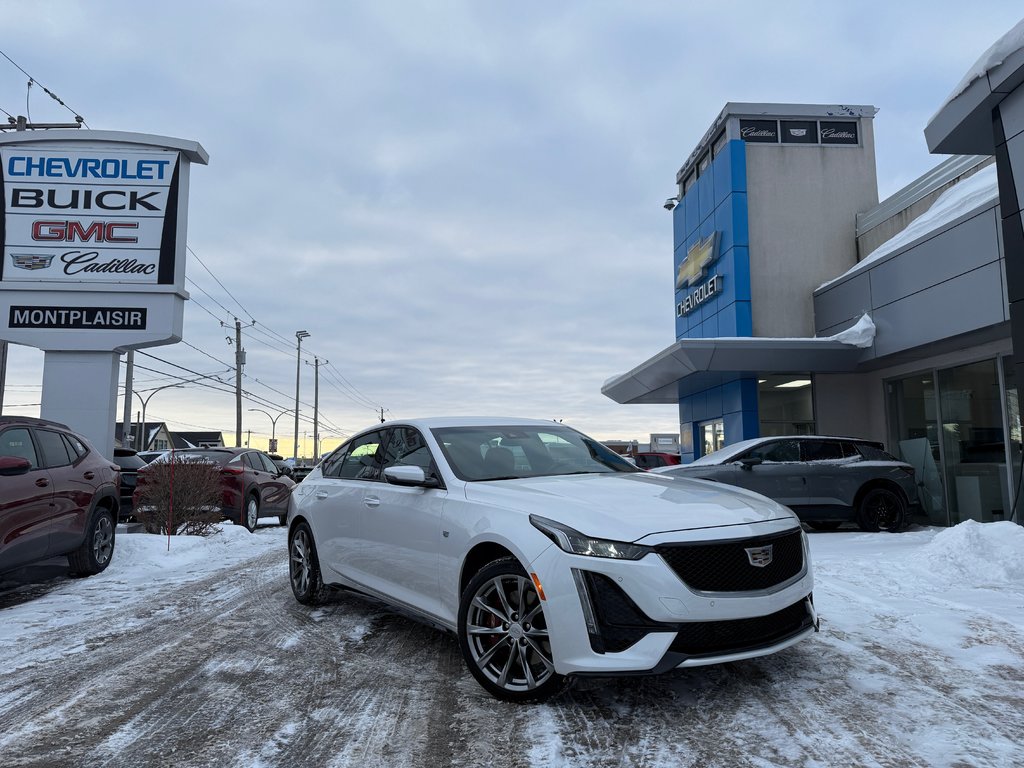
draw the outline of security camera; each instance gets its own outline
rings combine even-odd
[[[671,198],[666,199],[663,205],[664,209],[671,211],[677,206],[679,202],[678,198],[674,197],[669,197]]]

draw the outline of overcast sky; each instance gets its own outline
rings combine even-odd
[[[309,330],[302,357],[329,361],[320,376],[321,432],[354,431],[375,422],[375,406],[390,416],[507,415],[561,419],[598,437],[646,440],[649,433],[679,431],[675,406],[622,406],[600,395],[602,382],[635,366],[675,341],[671,217],[660,204],[675,192],[675,174],[727,101],[874,104],[879,193],[883,199],[942,160],[927,153],[923,127],[974,61],[1022,17],[1021,0],[900,2],[523,2],[189,2],[30,2],[0,1],[0,49],[85,118],[90,128],[158,134],[199,141],[210,154],[210,165],[193,167],[188,243],[208,270],[189,254],[184,344],[145,349],[136,364],[181,377],[220,372],[232,383],[234,317],[244,322],[246,407],[279,413],[295,403],[295,330]],[[146,416],[183,430],[218,429],[232,445],[235,431],[233,391],[193,387],[153,394]],[[40,122],[67,121],[72,115],[0,58],[0,109]],[[35,349],[11,346],[4,411],[38,416],[43,354]],[[302,365],[302,417],[312,417],[313,367]],[[270,418],[245,411],[254,446],[270,434]],[[174,379],[140,369],[136,387],[147,391]],[[277,421],[283,452],[291,455],[292,416]]]

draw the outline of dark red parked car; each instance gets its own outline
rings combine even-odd
[[[42,419],[18,416],[0,416],[0,572],[9,571],[40,560],[67,555],[72,575],[92,575],[104,570],[112,558],[115,541],[115,527],[119,512],[119,467],[99,454],[85,439],[65,425]]]
[[[652,469],[660,467],[676,465],[681,464],[681,458],[679,454],[674,454],[662,452],[642,452],[637,454],[633,457],[637,466],[643,469]]]
[[[137,471],[137,485],[135,493],[135,504],[138,508],[140,489],[145,486],[147,471],[156,464],[171,460],[172,456],[178,460],[205,460],[219,465],[222,484],[221,512],[224,518],[245,526],[250,532],[254,531],[260,517],[277,517],[283,526],[286,522],[290,492],[295,483],[275,465],[268,455],[261,451],[244,448],[207,448],[169,451]]]

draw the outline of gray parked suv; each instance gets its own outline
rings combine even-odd
[[[733,444],[686,465],[660,468],[652,471],[676,477],[707,479],[749,489],[790,507],[811,527],[820,530],[834,530],[844,522],[854,522],[864,531],[898,531],[907,524],[909,507],[917,504],[917,487],[912,466],[885,452],[880,443],[853,438],[813,436],[756,438]]]

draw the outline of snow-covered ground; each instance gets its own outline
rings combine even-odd
[[[1024,762],[1024,528],[1011,523],[964,523],[952,529],[917,528],[901,534],[811,533],[821,633],[774,657],[647,678],[587,682],[566,696],[542,706],[510,706],[487,697],[462,668],[455,643],[442,634],[349,595],[316,610],[296,605],[288,593],[284,528],[262,527],[254,535],[229,524],[214,538],[167,538],[144,535],[119,535],[113,565],[97,577],[19,586],[0,580],[0,644],[5,658],[0,692],[0,766],[20,765],[271,765],[762,766],[1016,766]],[[241,698],[248,711],[239,721],[233,709]]]

